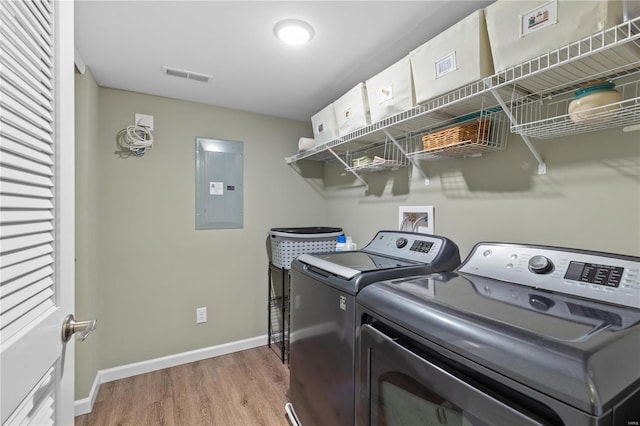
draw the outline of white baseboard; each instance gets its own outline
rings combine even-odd
[[[116,380],[188,363],[245,350],[254,348],[265,345],[267,341],[267,335],[264,335],[238,341],[158,358],[111,368],[98,371],[89,395],[88,397],[75,401],[74,408],[75,416],[90,413],[101,384]]]
[[[100,378],[100,371],[98,371],[95,378],[88,397],[78,400],[74,401],[74,415],[77,416],[90,413],[91,411],[101,383]]]

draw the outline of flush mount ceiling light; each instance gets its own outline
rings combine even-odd
[[[300,45],[305,43],[312,39],[314,31],[310,24],[301,20],[291,19],[287,19],[277,23],[274,28],[274,33],[278,39],[287,44],[292,45]]]

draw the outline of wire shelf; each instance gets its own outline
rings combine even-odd
[[[623,96],[621,101],[583,111],[578,115],[568,113],[569,104],[574,99],[573,92],[554,97],[548,100],[542,99],[537,101],[533,100],[514,105],[512,110],[519,124],[511,127],[512,132],[541,139],[546,139],[638,124],[640,123],[640,81],[632,81],[616,85],[616,90]]]
[[[409,166],[410,162],[398,146],[393,143],[388,137],[382,145],[362,151],[350,154],[347,158],[347,163],[352,165],[344,169],[348,172],[374,172],[392,170]],[[401,145],[404,152],[408,151],[408,144],[409,140],[405,137],[404,142],[404,146]]]
[[[285,159],[288,164],[304,159],[309,159],[317,161],[326,161],[334,158],[328,149],[340,154],[371,149],[385,143],[388,137],[387,133],[397,139],[401,139],[428,132],[455,123],[458,117],[497,107],[499,104],[490,90],[492,86],[492,78],[487,78],[430,100],[425,103],[362,128],[340,138],[318,146],[308,151],[300,152]],[[517,94],[521,96],[529,93],[516,86],[496,88],[503,97],[508,99]]]
[[[455,126],[439,130],[436,134],[453,130],[462,126],[475,125],[472,136],[468,137],[441,145],[428,148],[424,138],[414,138],[416,146],[420,146],[422,148],[407,155],[415,160],[435,160],[448,159],[456,157],[462,157],[477,156],[489,152],[499,151],[505,149],[508,136],[508,120],[506,116],[503,112],[490,113],[486,114],[481,113],[479,118],[472,119],[459,123]]]
[[[640,18],[636,18],[625,23],[604,30],[497,73],[493,77],[494,85],[516,84],[534,94],[551,94],[577,88],[582,82],[607,77],[611,79],[627,74],[640,66]]]
[[[512,100],[511,107],[517,109],[524,105],[538,108],[541,99],[553,98],[579,88],[582,83],[597,79],[615,79],[631,75],[637,80],[640,73],[640,16],[567,45],[445,94],[408,110],[372,124],[333,141],[321,145],[311,150],[295,154],[285,159],[288,164],[304,159],[325,161],[336,157],[328,149],[342,155],[352,152],[374,148],[385,143],[388,135],[397,140],[405,138],[415,142],[417,135],[428,133],[456,123],[456,118],[492,108],[500,104],[495,96]],[[558,105],[558,118],[551,114],[532,121],[522,117],[512,129],[513,132],[534,137],[546,138],[596,130],[601,127],[594,126],[574,125]],[[486,149],[482,152],[503,149],[503,139],[490,141],[484,148],[463,146],[458,150],[451,148],[438,152],[419,152],[410,154],[424,159],[436,159],[470,155],[468,151]],[[637,97],[625,98],[620,112],[607,124],[606,129],[637,120]],[[549,130],[535,130],[539,125],[538,120],[548,121]],[[501,118],[499,124],[504,124]]]

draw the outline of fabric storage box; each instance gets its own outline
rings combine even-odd
[[[330,104],[316,114],[311,117],[315,142],[316,146],[334,140],[338,138],[338,132],[335,113],[333,104]]]
[[[618,1],[601,0],[581,1],[560,0],[542,1],[521,1],[499,0],[485,9],[485,15],[495,69],[501,71],[531,59],[618,24],[622,21],[622,3]]]
[[[376,122],[388,117],[407,110],[415,106],[415,101],[409,56],[407,56],[365,82],[370,111],[371,121]]]
[[[484,15],[484,11],[480,9],[443,32],[410,53],[410,58],[415,89],[416,102],[419,104],[460,87],[474,82],[493,74],[493,64]]]
[[[331,252],[336,250],[336,245],[337,237],[343,234],[342,228],[326,227],[295,227],[293,228],[272,228],[270,231],[272,257],[271,261],[276,267],[290,269],[291,263],[295,258],[304,253]]]
[[[333,103],[337,122],[339,136],[345,136],[350,133],[371,124],[371,122],[366,90],[364,83],[360,83]]]

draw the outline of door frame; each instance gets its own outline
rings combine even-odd
[[[56,19],[55,32],[56,46],[55,55],[56,65],[55,69],[56,89],[56,144],[57,150],[55,162],[56,190],[56,270],[56,282],[59,307],[65,312],[72,313],[75,309],[75,111],[74,26],[74,2],[70,0],[58,0],[54,2]],[[74,418],[75,350],[75,338],[64,344],[58,371],[62,373],[56,378],[56,398],[55,402],[56,424],[73,424]]]

